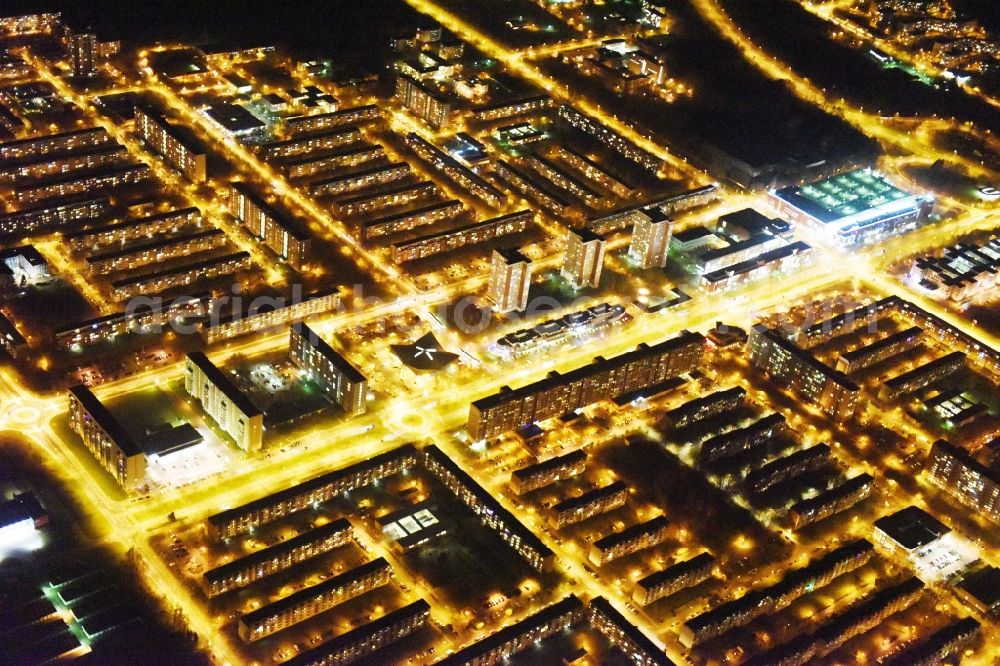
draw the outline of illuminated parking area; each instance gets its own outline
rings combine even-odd
[[[160,490],[181,487],[229,470],[236,463],[236,458],[231,450],[205,426],[197,430],[203,437],[202,441],[182,449],[162,454],[150,454],[147,459],[146,479],[151,487]]]

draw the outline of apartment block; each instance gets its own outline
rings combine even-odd
[[[202,352],[192,352],[187,355],[185,367],[185,391],[198,400],[206,413],[229,435],[243,451],[250,453],[257,452],[262,448],[263,432],[263,413],[233,382],[230,377],[216,366]]]
[[[702,553],[692,558],[672,565],[666,569],[651,574],[637,581],[632,596],[633,601],[643,606],[687,588],[698,584],[712,576],[716,561],[709,553]]]
[[[293,324],[290,328],[289,356],[296,365],[307,372],[337,403],[344,411],[353,416],[363,414],[367,407],[368,385],[367,379],[352,365],[332,348],[302,321]]]
[[[308,260],[311,247],[310,235],[303,225],[289,216],[278,212],[247,184],[242,182],[236,182],[231,185],[228,203],[229,212],[258,239],[295,269],[299,271]]]
[[[593,403],[656,386],[667,379],[693,370],[701,366],[705,341],[702,335],[685,331],[677,336],[651,346],[642,344],[635,350],[609,360],[598,356],[593,363],[563,374],[551,372],[546,378],[517,389],[503,388],[497,393],[472,402],[467,429],[473,440],[488,439],[531,423],[558,416]]]
[[[628,497],[628,487],[624,482],[616,481],[606,486],[589,491],[579,496],[568,498],[552,506],[550,510],[550,524],[557,529],[584,521],[595,516],[612,511],[625,505]]]
[[[581,474],[586,468],[588,457],[585,451],[581,449],[576,450],[511,472],[510,484],[515,494],[521,495],[557,482]]]
[[[318,584],[303,588],[284,598],[242,615],[239,620],[238,631],[241,638],[248,643],[255,642],[328,610],[342,603],[388,583],[392,574],[391,565],[383,558],[378,558],[351,570],[332,577]]]
[[[295,537],[237,559],[205,572],[202,577],[202,587],[208,597],[213,597],[254,584],[258,581],[349,543],[353,537],[353,530],[348,520],[341,518],[302,533]]]
[[[631,526],[620,532],[610,534],[597,540],[592,543],[588,556],[589,561],[596,566],[601,566],[617,559],[660,544],[669,538],[670,526],[668,520],[663,515],[650,520]]]

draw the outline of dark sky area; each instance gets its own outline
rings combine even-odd
[[[43,11],[61,11],[66,22],[76,30],[91,29],[102,39],[118,38],[143,43],[159,40],[179,40],[210,47],[214,45],[254,46],[268,44],[285,45],[301,56],[318,57],[349,53],[364,57],[385,48],[387,40],[395,29],[412,24],[420,17],[401,0],[276,0],[272,2],[221,0],[217,2],[186,0],[7,0],[0,4],[0,14],[13,14]]]

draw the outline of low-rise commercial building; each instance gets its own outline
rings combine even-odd
[[[746,239],[731,243],[718,249],[710,249],[699,254],[695,261],[696,267],[702,274],[715,272],[751,260],[755,260],[758,256],[766,254],[787,244],[785,239],[767,234],[757,234]]]
[[[993,522],[1000,523],[1000,473],[977,460],[965,450],[943,440],[937,440],[932,447],[923,470],[927,479],[964,505]]]
[[[670,526],[668,521],[663,515],[632,526],[620,532],[610,534],[597,540],[592,543],[588,556],[589,561],[596,566],[601,566],[617,559],[660,544],[666,541],[669,537]]]
[[[258,581],[349,543],[353,537],[353,530],[348,520],[341,518],[302,533],[290,539],[260,550],[207,571],[202,575],[202,588],[209,598],[254,584]]]
[[[895,187],[882,175],[870,169],[861,169],[800,186],[793,186],[770,192],[770,202],[782,217],[797,225],[803,225],[819,233],[831,244],[842,248],[871,243],[917,228],[929,218],[934,206],[933,196],[909,194]]]
[[[553,564],[554,554],[538,537],[521,523],[511,512],[506,509],[448,456],[433,444],[422,449],[421,460],[427,469],[478,516],[480,521],[494,531],[536,570],[541,572],[549,570]]]
[[[491,219],[461,226],[448,230],[393,243],[392,248],[393,261],[397,264],[415,260],[461,248],[478,244],[508,235],[518,234],[526,231],[534,220],[534,213],[528,209]]]
[[[790,508],[788,515],[793,528],[797,530],[807,525],[821,520],[847,509],[868,497],[873,490],[874,480],[870,474],[862,473],[831,489],[821,493],[814,497],[799,501]]]
[[[701,334],[685,331],[677,336],[651,346],[642,344],[635,350],[609,360],[599,357],[592,363],[564,374],[552,372],[546,378],[515,390],[505,387],[495,394],[471,402],[467,429],[473,440],[487,439],[534,422],[561,415],[593,403],[655,386],[670,378],[697,369],[702,363],[705,341]]]
[[[693,558],[677,563],[665,569],[649,575],[637,581],[632,596],[633,601],[643,606],[687,588],[698,584],[712,576],[716,561],[709,553],[701,553]]]
[[[296,365],[307,372],[349,415],[356,416],[364,413],[367,407],[368,385],[367,379],[352,365],[332,348],[302,321],[293,324],[290,328],[289,356]]]
[[[767,374],[772,380],[787,386],[808,404],[815,405],[832,417],[841,420],[849,419],[854,415],[860,394],[860,387],[842,373],[826,365],[806,350],[799,347],[776,330],[768,329],[764,324],[757,324],[752,327],[748,343],[748,354],[751,365]]]
[[[388,583],[393,571],[385,558],[378,558],[351,570],[334,576],[318,584],[304,588],[284,598],[242,615],[239,620],[238,631],[241,638],[248,643],[255,642],[332,608],[342,603]]]
[[[616,509],[625,505],[628,497],[628,487],[624,482],[616,481],[606,486],[589,491],[579,496],[568,498],[552,506],[550,510],[550,522],[554,528],[559,529],[565,526],[578,523],[593,517]]]
[[[989,289],[995,288],[1000,274],[1000,239],[994,238],[982,244],[959,243],[943,250],[941,256],[923,256],[915,259],[909,273],[909,279],[935,294],[959,302],[971,299]]]
[[[239,448],[248,453],[259,451],[263,443],[263,422],[264,414],[232,381],[229,376],[218,368],[202,352],[192,352],[187,355],[185,366],[185,391],[198,400],[205,411],[236,443]]]
[[[761,234],[790,239],[793,232],[793,226],[788,222],[780,218],[770,218],[751,208],[741,210],[726,214],[719,217],[716,224],[716,233],[727,238],[734,243],[742,242]]]
[[[521,495],[580,474],[586,469],[588,456],[582,448],[511,472],[510,484],[515,494]]]

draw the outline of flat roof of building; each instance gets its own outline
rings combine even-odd
[[[914,379],[934,372],[940,368],[963,361],[966,357],[966,353],[955,351],[940,357],[897,376],[889,379],[885,381],[885,385],[891,388],[898,388],[904,386]]]
[[[969,574],[964,577],[958,586],[990,610],[1000,604],[1000,569],[992,566],[987,566],[977,571]]]
[[[177,452],[205,441],[203,435],[190,423],[186,422],[177,426],[167,426],[151,433],[139,444],[147,455],[157,455],[161,456]]]
[[[948,527],[925,511],[915,506],[910,506],[874,521],[873,525],[909,551],[919,548],[933,542],[951,531]]]
[[[825,224],[835,224],[840,227],[862,226],[867,222],[895,215],[905,210],[918,208],[925,200],[925,196],[910,194],[894,186],[882,175],[870,169],[859,169],[803,185],[786,187],[774,193],[780,198]]]
[[[922,334],[922,328],[913,326],[880,339],[868,345],[862,346],[853,350],[841,353],[841,358],[846,361],[850,362],[871,354],[876,354],[881,350],[890,348],[894,345]]]
[[[218,103],[208,107],[205,112],[209,117],[218,123],[226,130],[233,133],[238,133],[256,130],[266,127],[266,124],[242,106],[229,103]]]

